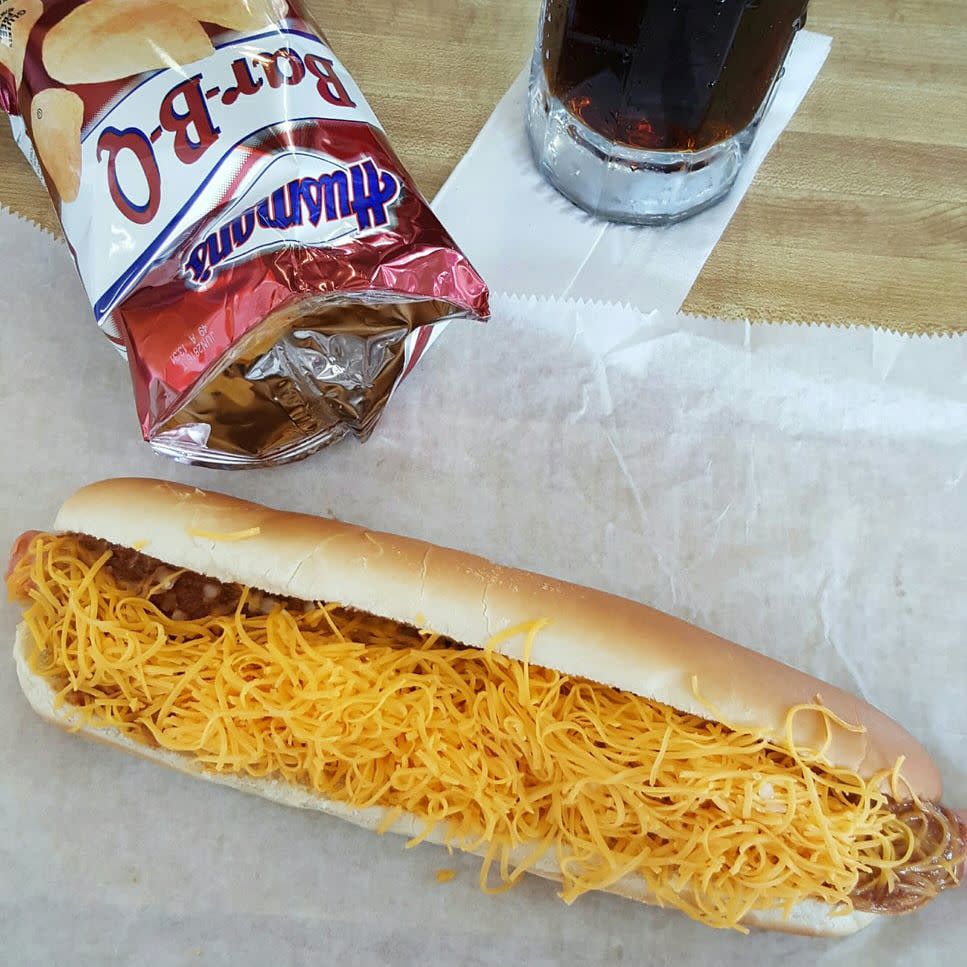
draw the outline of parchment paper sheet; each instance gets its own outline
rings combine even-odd
[[[804,30],[797,35],[786,62],[784,74],[734,188],[722,202],[686,221],[667,227],[622,226],[594,218],[570,203],[543,179],[532,160],[525,126],[527,71],[517,78],[434,201],[434,209],[494,290],[552,297],[623,300],[643,311],[678,311],[754,178],[755,173],[798,108],[825,63],[832,41],[828,36]]]
[[[0,467],[0,545],[6,548],[22,528],[48,526],[61,500],[77,486],[110,474],[154,474],[448,543],[646,600],[862,693],[909,726],[936,754],[947,776],[949,802],[967,806],[964,632],[967,512],[967,340],[911,340],[888,334],[648,318],[610,307],[497,298],[491,325],[454,324],[400,392],[371,443],[343,445],[279,472],[221,474],[184,468],[157,458],[139,441],[125,367],[95,330],[65,247],[0,212],[0,263],[3,267],[0,404],[5,454]],[[427,846],[411,850],[325,817],[306,815],[180,776],[49,727],[27,710],[10,659],[0,661],[0,956],[7,965],[191,965],[466,964],[829,965],[958,963],[967,947],[966,890],[944,897],[919,915],[884,923],[842,943],[767,935],[744,938],[611,897],[587,896],[568,909],[537,879],[493,900],[477,893],[477,861]],[[0,641],[11,643],[18,610],[0,604]],[[439,885],[433,873],[444,866],[459,871],[453,883]]]

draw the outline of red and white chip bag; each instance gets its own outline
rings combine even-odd
[[[12,119],[18,142],[48,185],[100,327],[128,358],[142,434],[159,453],[213,467],[261,466],[291,461],[348,434],[367,438],[390,396],[449,319],[487,317],[488,289],[416,190],[355,83],[298,4],[277,0],[0,0],[0,101]]]

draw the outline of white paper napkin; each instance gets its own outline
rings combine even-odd
[[[915,339],[873,331],[762,327],[647,315],[607,305],[497,297],[491,324],[455,323],[401,389],[369,444],[344,444],[277,471],[223,473],[181,467],[156,456],[139,440],[126,368],[96,329],[64,245],[0,211],[0,262],[4,267],[0,401],[5,457],[0,465],[0,549],[23,528],[47,526],[67,493],[96,478],[125,474],[162,476],[448,544],[639,598],[861,693],[909,727],[938,756],[952,805],[967,806],[965,664],[967,541],[967,339]],[[8,658],[0,666],[0,923],[7,960],[22,967],[76,964],[174,965],[459,964],[775,964],[792,966],[957,963],[967,943],[962,894],[943,897],[918,915],[895,918],[844,942],[714,932],[677,915],[606,896],[585,896],[568,909],[555,898],[553,885],[530,877],[507,895],[488,899],[475,886],[479,861],[427,846],[404,852],[402,842],[201,783],[54,729],[29,711]],[[19,611],[0,604],[0,642],[11,643]],[[434,872],[443,866],[458,871],[453,883],[439,885]]]
[[[676,225],[661,227],[620,226],[592,217],[571,204],[544,181],[533,162],[527,140],[525,122],[527,71],[519,76],[437,196],[433,207],[494,290],[552,297],[572,297],[626,302],[641,310],[678,311],[764,159],[792,117],[822,67],[831,46],[831,38],[804,30],[796,37],[772,105],[763,120],[751,152],[731,194],[717,206]]]

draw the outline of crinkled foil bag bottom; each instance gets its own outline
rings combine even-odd
[[[294,461],[349,434],[366,439],[394,391],[448,321],[487,318],[488,289],[415,188],[365,99],[320,32],[295,2],[263,0],[0,0],[0,103],[10,115],[18,142],[51,193],[99,326],[128,360],[143,436],[156,450],[175,459],[215,467],[254,467]]]

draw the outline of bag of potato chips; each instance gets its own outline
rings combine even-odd
[[[215,468],[268,465],[297,459],[350,433],[365,440],[394,390],[448,319],[487,316],[487,288],[417,192],[358,87],[299,5],[281,0],[0,0],[0,103],[11,116],[18,142],[50,190],[99,326],[128,358],[143,435],[158,452]]]

